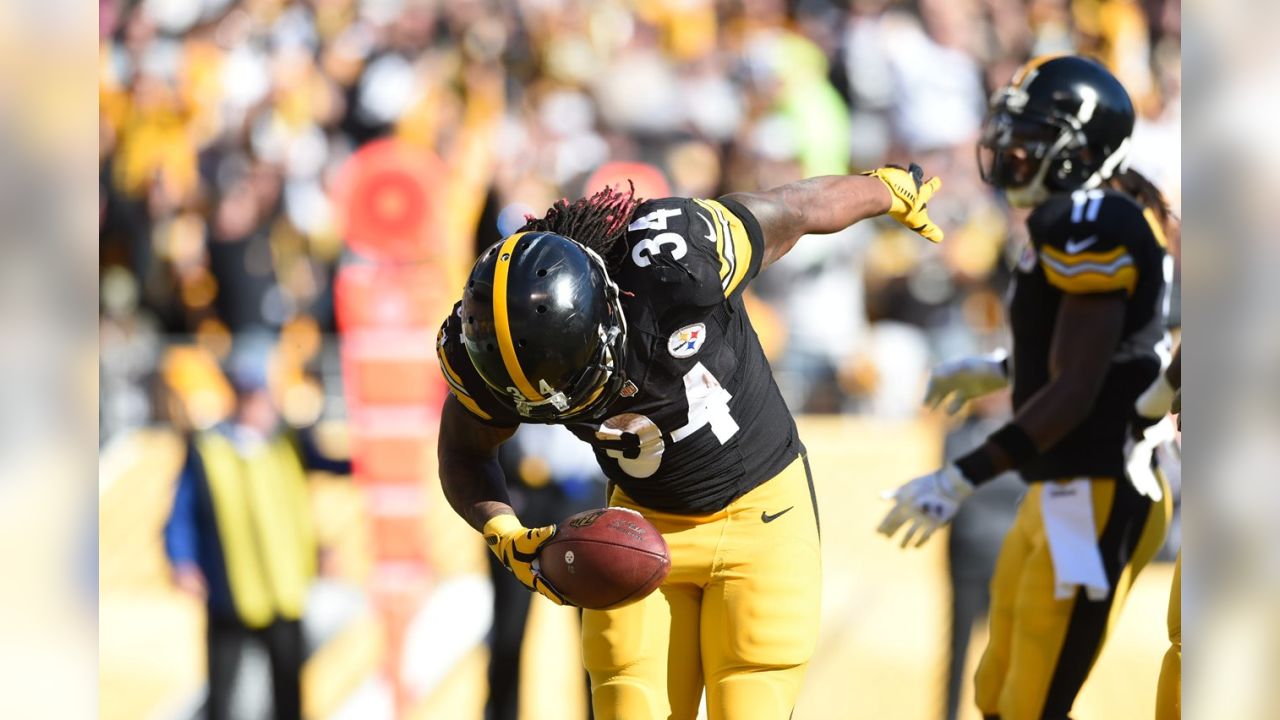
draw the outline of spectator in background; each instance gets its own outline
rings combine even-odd
[[[233,350],[229,375],[237,397],[231,420],[190,435],[172,510],[163,534],[176,586],[207,603],[208,702],[207,717],[213,720],[232,718],[230,703],[241,650],[249,640],[265,644],[271,667],[275,719],[301,719],[300,673],[305,654],[301,624],[308,591],[316,570],[318,549],[314,537],[305,471],[309,468],[349,473],[347,463],[322,460],[309,442],[285,433],[268,388],[269,341],[251,336]]]
[[[456,209],[481,205],[485,188],[500,184],[506,204],[541,207],[558,197],[582,194],[583,180],[608,161],[654,164],[686,195],[760,190],[811,174],[842,173],[914,157],[946,178],[948,193],[932,210],[950,234],[946,247],[910,250],[888,230],[867,238],[855,258],[836,258],[859,300],[839,302],[852,317],[841,332],[881,334],[875,325],[888,321],[919,328],[935,355],[973,330],[958,309],[973,294],[1000,293],[1006,268],[998,260],[1011,218],[977,177],[971,147],[986,95],[1031,54],[1085,49],[1113,63],[1137,98],[1143,119],[1134,138],[1134,165],[1179,197],[1180,26],[1176,2],[1112,0],[800,0],[622,2],[609,0],[311,3],[294,0],[157,0],[110,9],[102,41],[100,95],[103,272],[132,278],[138,314],[150,314],[161,333],[190,334],[216,353],[228,334],[252,325],[280,327],[304,315],[331,333],[333,272],[341,252],[340,203],[330,195],[337,168],[362,144],[388,136],[433,150],[451,168],[450,205]],[[872,381],[873,353],[840,350],[788,371],[808,373],[790,394],[815,408],[866,409],[870,382],[886,393],[911,394],[888,376]],[[802,305],[811,285],[799,284],[765,298],[781,314]],[[471,239],[469,210],[456,211],[466,229],[447,234],[455,260]],[[104,417],[110,432],[142,423],[132,410]],[[894,343],[910,334],[898,326],[883,334]],[[831,378],[831,360],[843,360],[842,381]]]

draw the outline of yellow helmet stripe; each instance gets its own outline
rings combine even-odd
[[[1036,75],[1040,66],[1051,60],[1066,56],[1070,53],[1061,52],[1056,53],[1050,53],[1031,59],[1017,70],[1011,82],[1012,87],[1025,89],[1025,85]]]
[[[519,363],[510,329],[508,309],[507,286],[512,253],[519,240],[525,233],[516,233],[507,238],[499,248],[493,284],[494,292],[494,314],[497,337],[500,351],[506,370],[520,392],[530,401],[540,401],[545,398],[534,388],[525,375]]]

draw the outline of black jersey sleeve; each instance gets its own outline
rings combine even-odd
[[[461,333],[460,303],[456,303],[442,325],[437,338],[437,355],[441,370],[452,394],[466,410],[482,423],[498,427],[513,427],[522,423],[519,415],[511,408],[504,406],[489,389],[472,365],[463,345]]]
[[[672,303],[708,307],[741,294],[760,269],[763,252],[763,236],[757,221],[744,206],[730,199],[665,198],[643,202],[633,217],[627,234],[629,274],[642,285],[651,284],[662,289]]]
[[[1159,266],[1149,263],[1160,240],[1148,216],[1137,203],[1127,196],[1114,191],[1090,190],[1058,196],[1040,206],[1029,219],[1029,227],[1039,255],[1039,263],[1049,283],[1066,293],[1080,294],[1124,291],[1133,296],[1143,272],[1160,272]]]

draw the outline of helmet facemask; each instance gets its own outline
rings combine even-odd
[[[560,389],[551,388],[543,381],[542,393],[546,399],[532,402],[518,393],[512,393],[512,399],[519,415],[535,422],[559,422],[598,418],[613,400],[617,398],[625,380],[626,339],[627,331],[626,320],[621,306],[619,289],[609,276],[605,263],[593,250],[581,246],[603,277],[607,303],[610,310],[609,324],[596,326],[598,341],[591,353],[591,360]]]
[[[1077,118],[1064,114],[1044,115],[1023,110],[1027,100],[1025,91],[1007,86],[994,96],[977,149],[979,170],[983,181],[1004,190],[1009,202],[1016,207],[1032,207],[1046,200],[1053,193],[1096,188],[1127,164],[1128,138],[1111,155],[1099,161],[1089,155],[1088,140]]]
[[[1006,99],[995,101],[983,128],[983,133],[977,148],[979,170],[983,181],[1004,190],[1011,204],[1018,207],[1030,207],[1044,201],[1052,191],[1045,181],[1061,173],[1063,164],[1071,166],[1070,155],[1074,149],[1083,146],[1075,129],[1063,120],[1016,111]]]

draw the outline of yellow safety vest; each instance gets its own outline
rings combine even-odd
[[[242,455],[230,439],[211,430],[198,436],[197,445],[207,476],[232,597],[239,618],[249,627],[260,628],[270,624],[276,616],[295,621],[302,617],[307,591],[315,572],[317,549],[313,533],[305,474],[296,450],[286,437],[279,436]]]

